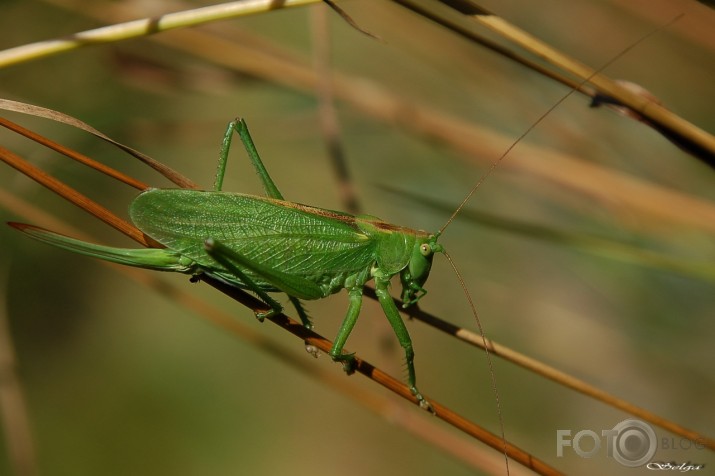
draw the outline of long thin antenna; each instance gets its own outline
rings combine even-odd
[[[653,35],[669,26],[681,18],[684,14],[679,14],[668,22],[648,33],[635,42],[625,48],[615,56],[594,71],[563,96],[543,113],[521,134],[517,138],[502,154],[498,159],[493,162],[489,168],[479,179],[444,225],[439,229],[439,235],[448,227],[482,184],[494,171],[502,161],[527,135],[568,98],[594,77],[638,45]]]
[[[675,17],[665,24],[653,30],[625,48],[610,60],[595,70],[545,111],[523,132],[517,138],[488,169],[479,179],[439,231],[437,235],[441,235],[461,211],[484,181],[490,176],[506,156],[537,126],[553,111],[591,79],[646,39],[675,22],[682,16],[682,14]],[[491,342],[487,339],[472,297],[454,261],[446,251],[442,251],[454,271],[466,297],[476,322],[479,333],[483,342],[488,364],[493,394],[495,398],[505,461],[507,475],[510,475],[506,437],[499,393],[491,355]]]
[[[509,462],[506,437],[501,407],[500,397],[496,380],[496,374],[494,371],[493,362],[491,356],[491,342],[487,339],[472,297],[468,290],[465,282],[455,263],[449,254],[445,250],[442,252],[447,259],[455,273],[460,284],[467,299],[473,315],[476,321],[478,330],[483,342],[489,369],[492,388],[495,397],[498,419],[500,427],[500,434],[502,441],[507,475],[509,475]]]

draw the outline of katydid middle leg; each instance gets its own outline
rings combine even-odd
[[[295,308],[298,315],[304,327],[308,329],[312,329],[313,327],[311,320],[302,304],[298,298],[288,295],[289,299]]]
[[[346,315],[335,339],[329,354],[334,361],[338,361],[343,363],[344,370],[349,374],[353,373],[355,369],[355,361],[354,354],[343,354],[343,349],[346,342],[359,317],[362,301],[363,292],[362,287],[355,287],[348,290],[349,300],[349,306]]]
[[[237,276],[246,288],[254,292],[266,303],[271,306],[273,311],[257,316],[261,319],[282,311],[282,307],[252,280],[245,272],[249,271],[259,276],[273,287],[286,293],[294,306],[302,323],[307,329],[313,328],[309,318],[298,298],[315,299],[322,297],[322,291],[318,285],[304,278],[288,275],[253,261],[249,258],[213,239],[207,239],[204,245],[207,253],[231,272]]]
[[[282,306],[262,289],[235,264],[233,257],[235,253],[224,245],[217,241],[212,239],[207,239],[204,245],[206,252],[214,259],[222,265],[233,274],[240,279],[247,289],[253,292],[266,304],[272,309],[266,312],[255,312],[256,316],[261,322],[265,318],[276,314],[282,312]]]

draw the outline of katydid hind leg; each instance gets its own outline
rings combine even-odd
[[[264,189],[268,197],[280,200],[285,199],[273,181],[265,167],[258,153],[254,143],[251,137],[245,120],[241,119],[233,122],[234,128],[239,136],[258,175],[261,179]]]
[[[228,125],[223,138],[221,148],[219,153],[219,157],[213,191],[221,192],[228,159],[228,155],[231,147],[232,139],[237,120],[232,120]]]
[[[235,119],[228,124],[222,143],[219,158],[214,186],[214,191],[221,191],[225,174],[234,131],[239,136],[250,159],[261,181],[267,196],[276,199],[283,200],[283,196],[273,181],[261,160],[244,119]]]

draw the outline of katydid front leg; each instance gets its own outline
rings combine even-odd
[[[416,387],[416,375],[414,367],[414,353],[410,336],[391,295],[388,290],[390,280],[390,276],[384,276],[377,270],[375,278],[376,294],[384,312],[397,337],[400,344],[404,351],[408,372],[408,383],[410,391],[415,397],[422,408],[432,411],[432,407],[424,398]],[[355,371],[355,359],[353,353],[344,354],[343,349],[349,335],[354,327],[360,312],[362,301],[363,291],[362,287],[356,287],[349,290],[349,305],[348,310],[330,351],[330,355],[332,359],[343,363],[344,369],[349,375]]]
[[[379,274],[375,275],[375,291],[384,312],[397,337],[400,344],[404,351],[408,373],[408,383],[410,391],[416,398],[420,406],[425,409],[432,411],[432,407],[424,398],[418,390],[416,386],[416,375],[414,365],[414,353],[411,339],[392,297],[389,293],[388,289],[390,280],[390,276]]]

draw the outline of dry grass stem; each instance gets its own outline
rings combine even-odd
[[[149,186],[129,176],[109,167],[73,150],[23,127],[4,118],[0,117],[0,125],[15,132],[78,162],[88,166],[116,180],[126,184],[138,190],[146,190]]]
[[[38,42],[0,51],[0,67],[5,67],[92,45],[122,41],[177,29],[269,11],[281,8],[300,6],[319,2],[319,0],[284,0],[277,2],[270,0],[244,0],[165,14],[153,17],[113,24],[108,26],[77,33],[66,38]],[[122,5],[110,5],[102,4],[99,8],[114,15],[133,15],[133,9]],[[67,2],[57,2],[61,6],[67,6]],[[78,5],[71,5],[70,8],[76,9]]]
[[[676,138],[676,142],[702,159],[711,166],[715,166],[715,137],[673,113],[647,96],[639,94],[589,67],[562,53],[534,36],[510,23],[506,20],[484,9],[471,0],[439,0],[472,19],[477,23],[489,28],[516,45],[529,51],[539,58],[595,86],[599,94],[612,98],[644,117],[667,136]],[[631,49],[659,30],[654,30],[629,47],[622,53]],[[661,27],[664,28],[676,21],[681,16],[677,16]],[[609,63],[618,58],[610,59]]]
[[[499,166],[501,170],[528,174],[540,180],[546,180],[596,201],[616,215],[635,213],[649,218],[652,226],[667,227],[672,223],[710,231],[715,230],[715,204],[637,178],[621,172],[543,147],[521,144],[510,155],[510,159]],[[349,104],[355,109],[384,123],[400,127],[424,138],[442,143],[459,153],[465,160],[488,163],[498,157],[513,142],[513,138],[485,127],[477,126],[423,104],[416,104],[400,97],[397,93],[364,79],[336,72],[333,76],[334,93],[337,98]],[[188,29],[175,32],[170,38],[160,35],[148,37],[168,47],[190,53],[219,65],[256,76],[308,94],[315,94],[319,80],[315,70],[307,60],[296,57],[276,46],[261,48],[256,43],[246,46],[207,31]],[[114,14],[103,8],[89,9],[81,11],[103,21],[110,21]],[[639,97],[636,104],[626,103],[635,110],[652,109]],[[592,78],[598,86],[600,80],[610,83],[601,73]],[[580,70],[584,79],[595,73],[593,69]],[[687,122],[678,118],[671,121],[682,124]],[[611,87],[602,91],[611,95]],[[622,86],[616,84],[615,89],[622,90]],[[631,224],[625,220],[624,226]]]

